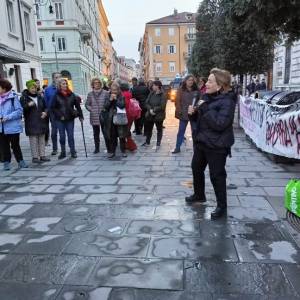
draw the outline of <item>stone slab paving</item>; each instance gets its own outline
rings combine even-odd
[[[235,128],[236,142],[232,150],[233,157],[228,160],[228,184],[235,185],[228,190],[228,218],[216,221],[210,221],[210,214],[215,204],[213,189],[207,176],[207,203],[187,206],[183,197],[192,193],[192,173],[190,167],[192,152],[191,136],[189,131],[185,134],[187,139],[180,154],[174,155],[170,153],[175,144],[178,122],[173,118],[174,106],[169,103],[162,147],[156,151],[154,134],[152,147],[129,154],[127,158],[121,158],[119,154],[111,161],[106,160],[103,145],[99,155],[93,155],[92,129],[86,120],[85,127],[89,157],[85,158],[80,128],[76,125],[77,160],[67,158],[61,161],[51,156],[51,161],[22,170],[0,171],[0,300],[77,300],[81,299],[100,300],[137,300],[252,299],[300,299],[300,235],[287,222],[283,204],[284,188],[288,180],[300,177],[300,165],[288,165],[275,164],[253,146],[239,129]],[[27,137],[22,135],[22,146],[26,160],[31,161]],[[140,145],[145,138],[138,136],[135,141]],[[52,149],[47,146],[47,154]]]

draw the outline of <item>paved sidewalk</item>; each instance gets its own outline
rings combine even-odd
[[[176,143],[177,121],[173,119],[174,107],[169,104],[169,117],[166,122],[162,147],[156,152],[154,146],[147,149],[139,148],[138,152],[125,158],[118,156],[112,161],[106,160],[102,141],[101,155],[93,155],[92,131],[86,120],[85,124],[89,155],[85,159],[80,128],[76,129],[78,159],[67,159],[60,161],[53,157],[51,162],[36,166],[30,165],[29,169],[5,173],[0,169],[0,299],[7,300],[77,300],[81,299],[100,300],[131,300],[252,299],[300,299],[300,237],[286,222],[283,204],[284,188],[289,178],[299,178],[300,166],[276,165],[247,141],[243,133],[236,128],[236,143],[233,149],[233,157],[228,160],[228,184],[234,184],[238,188],[229,190],[228,220],[210,221],[210,214],[215,204],[213,191],[207,176],[207,190],[208,202],[204,205],[186,206],[184,197],[192,193],[190,164],[192,155],[191,136],[187,133],[187,143],[180,154],[174,155],[170,153]],[[23,148],[27,161],[31,160],[27,138],[23,135]],[[136,140],[140,145],[144,140],[140,136]]]

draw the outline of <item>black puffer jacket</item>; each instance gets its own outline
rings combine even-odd
[[[46,133],[48,130],[48,119],[46,118],[42,119],[41,117],[43,112],[47,112],[46,104],[44,99],[40,94],[32,95],[31,95],[27,89],[23,91],[20,101],[23,108],[24,117],[25,121],[25,132],[27,136],[41,135]],[[29,106],[29,103],[33,101],[33,99],[29,96],[35,97],[33,98],[37,97],[37,102],[38,103],[33,106]]]
[[[145,117],[147,121],[161,122],[165,119],[166,115],[166,102],[167,104],[166,98],[163,92],[161,91],[160,93],[156,94],[155,92],[151,92],[148,97],[145,104],[145,107],[147,110]],[[155,114],[153,117],[150,113],[151,108]]]
[[[59,90],[53,98],[51,109],[53,111],[56,120],[65,121],[65,122],[74,120],[76,117],[83,118],[83,114],[80,105],[80,101],[78,97],[73,93],[72,92],[67,96],[62,95]]]
[[[140,85],[133,87],[132,91],[132,95],[139,103],[142,109],[145,109],[145,103],[148,96],[150,92],[147,86],[143,84],[140,84]]]
[[[233,91],[216,95],[211,95],[205,94],[203,97],[204,103],[197,108],[197,112],[191,118],[197,122],[197,129],[195,130],[194,137],[196,144],[199,143],[209,148],[216,149],[229,149],[234,143],[233,123],[234,119],[235,108],[237,100],[237,95]]]

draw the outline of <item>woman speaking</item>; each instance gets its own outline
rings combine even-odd
[[[227,156],[231,154],[230,150],[234,142],[233,123],[234,119],[234,115],[237,98],[236,94],[231,89],[231,76],[229,72],[215,68],[211,70],[210,75],[206,84],[206,93],[195,107],[189,106],[190,119],[197,122],[194,138],[195,143],[194,152],[192,163],[194,194],[186,198],[186,203],[202,202],[206,202],[205,191],[205,176],[204,172],[208,164],[209,167],[211,182],[214,188],[217,202],[217,207],[211,214],[211,219],[216,219],[225,215],[227,211],[226,172],[225,168]]]

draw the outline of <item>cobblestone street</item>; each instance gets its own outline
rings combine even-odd
[[[210,221],[210,213],[215,206],[214,193],[207,175],[207,204],[187,206],[183,198],[192,193],[192,174],[190,166],[192,155],[192,145],[190,133],[186,135],[187,141],[180,154],[172,155],[177,133],[177,122],[174,118],[174,105],[170,103],[161,148],[156,152],[154,138],[150,148],[139,147],[138,151],[124,159],[118,154],[113,161],[107,160],[102,140],[100,155],[91,154],[93,150],[93,134],[86,115],[85,126],[89,158],[85,157],[80,127],[78,120],[76,132],[77,159],[67,158],[59,162],[56,157],[51,157],[51,162],[38,165],[30,165],[30,169],[16,170],[16,166],[9,172],[0,171],[0,300],[77,300],[81,299],[100,300],[133,300],[252,299],[300,299],[300,235],[293,230],[286,220],[284,205],[284,188],[290,178],[300,178],[300,165],[282,165],[274,163],[247,141],[243,132],[236,128],[236,142],[232,150],[232,158],[228,160],[228,216],[226,220]],[[23,133],[22,142],[26,161],[31,162],[31,157],[27,138]],[[136,139],[139,145],[145,140],[139,135]],[[47,147],[48,155],[52,147]]]

